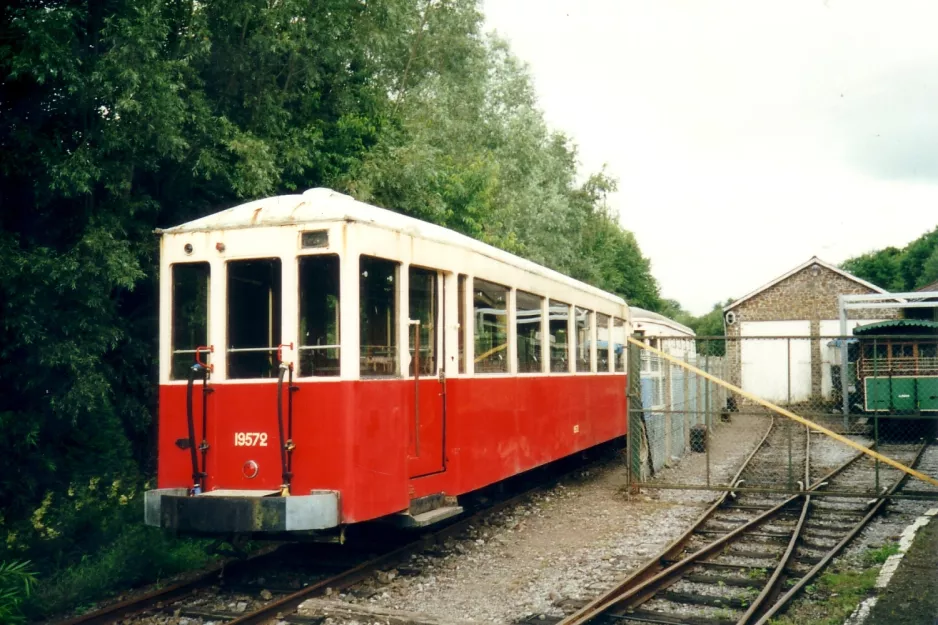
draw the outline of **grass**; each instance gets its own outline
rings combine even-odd
[[[899,553],[899,543],[890,543],[874,550],[868,550],[864,555],[864,560],[867,566],[882,565],[890,556]]]
[[[25,622],[25,617],[20,606],[29,596],[35,585],[36,578],[29,561],[14,561],[12,562],[0,562],[0,622],[7,624],[15,624]]]
[[[881,566],[891,554],[898,553],[898,544],[890,543],[879,548],[867,550],[859,559],[858,564],[859,568],[851,569],[836,567],[820,576],[816,581],[805,588],[805,594],[784,616],[771,620],[772,625],[798,625],[809,622],[813,625],[842,625],[862,601],[869,596],[873,588]]]
[[[71,610],[81,613],[93,610],[100,601],[139,585],[153,583],[182,572],[203,567],[215,558],[206,552],[207,541],[190,539],[174,538],[161,530],[141,525],[124,525],[124,530],[105,547],[96,553],[86,555],[76,564],[53,571],[41,579],[22,606],[23,611],[32,619],[45,618]]]

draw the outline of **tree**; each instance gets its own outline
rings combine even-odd
[[[69,564],[113,538],[102,520],[113,497],[96,483],[122,484],[130,498],[154,468],[158,248],[152,229],[190,220],[252,198],[325,185],[457,230],[625,296],[630,301],[652,309],[659,305],[658,287],[633,235],[622,227],[605,202],[616,184],[604,171],[579,180],[575,148],[565,135],[551,131],[538,110],[531,78],[503,41],[483,36],[479,0],[281,0],[277,2],[164,0],[16,0],[0,5],[0,279],[0,333],[0,499],[3,503],[0,550],[36,559],[38,567]],[[75,515],[57,504],[83,483],[89,503]]]
[[[928,258],[922,265],[922,272],[918,278],[916,285],[918,287],[923,287],[938,281],[938,247],[937,245]]]
[[[376,61],[380,46],[398,36],[389,26],[416,5],[406,0],[325,0],[315,3],[285,0],[264,7],[248,0],[199,3],[181,0],[107,0],[85,3],[69,0],[18,0],[0,7],[0,250],[0,301],[3,307],[0,373],[6,391],[0,395],[0,500],[4,501],[2,524],[17,540],[4,542],[0,549],[71,549],[69,541],[107,538],[60,525],[54,540],[26,521],[49,497],[92,479],[121,480],[129,487],[153,468],[156,308],[156,242],[151,233],[155,227],[175,224],[241,201],[285,190],[333,184],[374,145],[390,117],[389,85]]]
[[[856,276],[869,281],[887,290],[897,292],[914,290],[930,283],[938,278],[938,226],[935,229],[922,235],[901,249],[890,247],[868,253],[849,259],[842,264],[842,268]]]
[[[482,19],[473,2],[441,2],[428,4],[407,57],[415,62],[401,71],[408,71],[407,92],[396,105],[399,126],[394,127],[350,174],[347,187],[357,198],[441,224],[623,296],[633,303],[654,309],[659,305],[658,286],[632,234],[621,228],[606,204],[607,195],[615,190],[615,181],[604,172],[596,173],[578,186],[576,151],[564,135],[550,131],[537,107],[533,86],[525,66],[512,56],[504,41],[479,35]],[[425,50],[438,50],[454,45],[460,52],[460,64],[421,65]]]
[[[887,290],[898,290],[902,288],[902,281],[899,274],[899,263],[903,253],[895,247],[888,247],[877,252],[871,252],[849,259],[842,264],[842,269],[858,277],[862,278]]]

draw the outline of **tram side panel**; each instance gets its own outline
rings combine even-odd
[[[625,375],[592,376],[548,376],[452,379],[448,382],[447,445],[454,471],[448,484],[452,494],[466,493],[626,434]]]

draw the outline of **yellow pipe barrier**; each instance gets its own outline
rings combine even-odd
[[[758,397],[739,388],[658,349],[650,346],[629,336],[627,341],[641,348],[649,351],[668,361],[692,372],[708,380],[740,395],[768,409],[838,441],[863,453],[877,460],[895,468],[930,485],[938,486],[938,480],[913,469],[856,442],[838,434],[822,426]]]

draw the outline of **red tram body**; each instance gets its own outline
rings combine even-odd
[[[346,525],[386,517],[412,525],[428,524],[459,512],[458,496],[626,434],[625,338],[629,329],[628,307],[622,299],[449,230],[368,205],[325,189],[255,201],[161,232],[161,290],[158,488],[146,494],[146,523],[191,533],[326,533]]]

